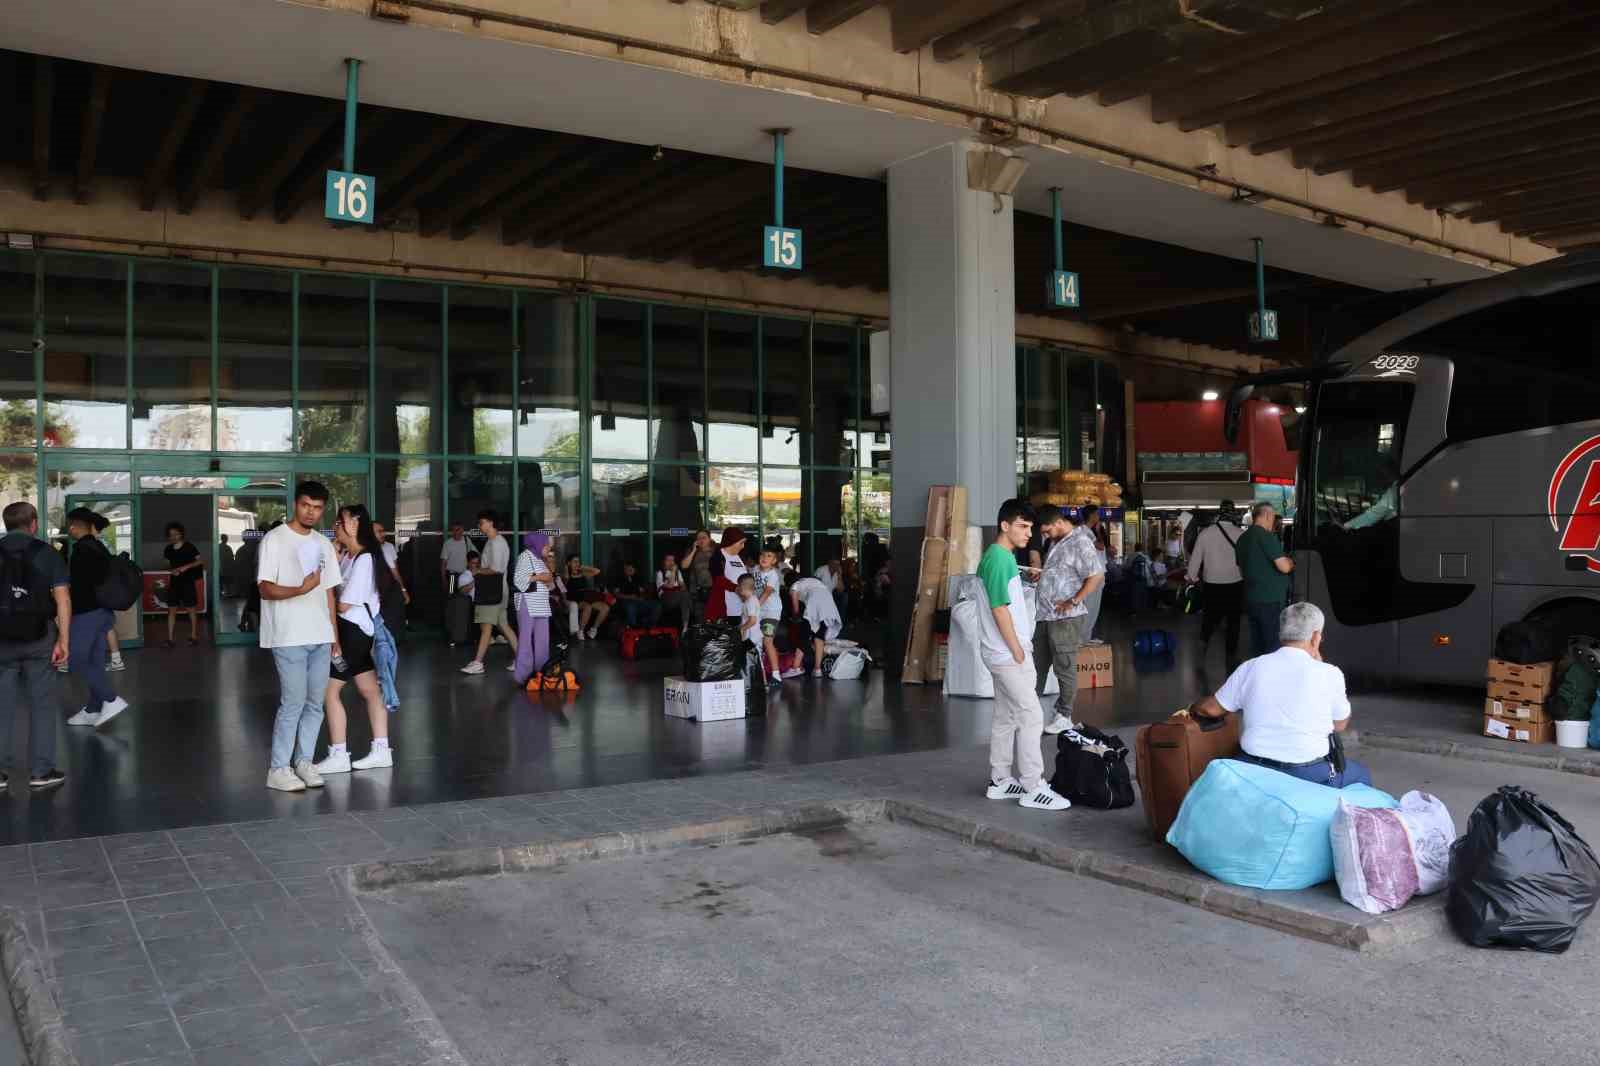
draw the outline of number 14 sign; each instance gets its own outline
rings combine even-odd
[[[1080,308],[1079,277],[1074,271],[1051,271],[1049,286],[1049,305],[1053,308]]]
[[[768,225],[764,229],[763,252],[763,266],[767,268],[798,270],[802,269],[803,259],[802,230]]]
[[[372,224],[375,211],[375,183],[372,176],[337,170],[329,170],[326,175],[325,196],[325,219],[336,222]]]

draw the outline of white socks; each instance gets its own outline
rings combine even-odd
[[[348,753],[346,744],[341,743],[339,744],[329,744],[328,757],[332,757]]]
[[[373,751],[386,750],[390,747],[387,737],[373,738],[371,749]]]

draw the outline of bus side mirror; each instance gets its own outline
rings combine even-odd
[[[1254,384],[1242,384],[1231,390],[1226,401],[1223,420],[1223,431],[1225,439],[1230,445],[1237,443],[1244,402],[1253,394]]]

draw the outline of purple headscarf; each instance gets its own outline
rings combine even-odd
[[[544,550],[549,544],[549,538],[547,534],[540,532],[530,532],[523,535],[523,544],[525,548],[533,552],[536,557],[542,559]]]

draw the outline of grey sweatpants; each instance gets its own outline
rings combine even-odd
[[[1036,678],[1035,667],[1030,654],[1022,664],[988,665],[994,684],[994,701],[991,729],[991,781],[1002,781],[1014,775],[1030,793],[1040,784],[1043,771],[1041,736],[1043,728],[1043,712],[1034,687]]]

